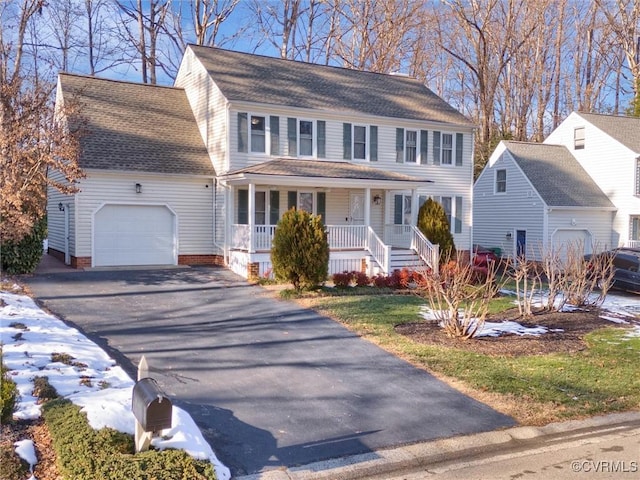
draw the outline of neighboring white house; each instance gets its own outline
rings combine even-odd
[[[595,247],[602,249],[623,246],[640,247],[640,119],[636,118],[574,112],[552,132],[543,144],[516,142],[501,142],[474,185],[474,242],[490,248],[499,246],[508,257],[521,252],[524,243],[526,256],[539,259],[541,251],[560,247],[570,241],[583,241],[588,252]]]
[[[615,247],[619,246],[640,247],[640,118],[595,114],[578,113],[574,112],[545,140],[545,144],[560,144],[565,146],[614,204],[617,210],[612,226],[610,244]]]
[[[62,106],[67,100],[79,103],[88,133],[83,139],[81,164],[88,176],[79,182],[81,192],[68,198],[49,192],[50,251],[77,266],[203,263],[225,265],[245,277],[265,274],[270,269],[269,250],[277,221],[291,206],[322,215],[328,230],[331,250],[330,271],[363,270],[387,272],[417,261],[433,264],[438,252],[415,228],[419,205],[430,195],[441,202],[448,214],[457,249],[471,249],[471,228],[474,125],[420,82],[403,76],[371,73],[196,46],[188,46],[173,89],[61,74],[57,102]],[[70,237],[65,245],[65,221]]]

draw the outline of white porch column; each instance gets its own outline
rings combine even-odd
[[[414,227],[415,226],[417,225],[418,213],[418,194],[416,189],[412,189],[411,192],[411,223]]]
[[[255,192],[256,188],[254,183],[249,183],[248,198],[248,224],[250,239],[249,249],[249,253],[255,253],[254,225],[255,219]]]
[[[371,189],[368,187],[365,188],[364,201],[364,223],[366,227],[370,226],[370,212],[371,208],[370,208],[372,200],[371,195]]]
[[[229,185],[225,190],[226,223],[226,229],[225,248],[227,251],[230,246],[234,246],[235,240],[235,229],[233,226],[235,223],[235,188],[233,185]],[[227,257],[226,261],[228,261]]]

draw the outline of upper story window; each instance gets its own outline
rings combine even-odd
[[[507,174],[506,169],[496,169],[495,184],[495,193],[506,193],[507,189]]]
[[[428,140],[428,131],[424,130],[412,130],[401,128],[396,128],[396,163],[418,163],[427,164]]]
[[[434,164],[463,166],[464,137],[462,133],[456,133],[456,134],[433,131],[433,160]]]
[[[256,115],[244,112],[239,112],[237,116],[237,122],[238,136],[237,138],[238,152],[246,152],[276,155],[279,155],[279,117],[273,116]]]
[[[585,148],[585,129],[584,125],[579,127],[574,128],[574,149],[576,150]]]
[[[265,117],[261,116],[250,116],[251,132],[251,152],[258,153],[265,153],[266,143],[266,122]]]
[[[291,117],[287,119],[288,139],[288,155],[291,156],[326,158],[326,122],[319,120],[296,119]]]
[[[313,129],[313,122],[306,120],[299,120],[299,133],[300,137],[299,154],[301,156],[313,156]]]
[[[417,131],[413,130],[407,130],[406,133],[405,156],[405,162],[410,163],[416,163],[417,157]]]
[[[354,125],[350,123],[343,123],[343,159],[348,160],[354,159],[359,160],[378,161],[378,127],[373,125]]]
[[[636,196],[640,196],[640,158],[638,158],[637,160],[636,158],[635,179],[635,194]]]

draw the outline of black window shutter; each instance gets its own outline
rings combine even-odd
[[[323,223],[326,223],[326,193],[324,192],[318,192],[317,195],[317,215],[321,217]]]
[[[238,192],[238,224],[248,224],[248,190],[244,189],[240,189]]]
[[[297,192],[295,191],[288,191],[288,209],[295,208],[297,207]]]
[[[403,163],[404,147],[404,128],[396,128],[396,163]]]
[[[370,131],[369,159],[371,161],[378,161],[378,127],[373,125],[369,127]]]
[[[463,134],[461,133],[456,133],[456,157],[455,162],[456,166],[462,166],[463,164]]]
[[[279,140],[279,127],[280,125],[278,116],[270,116],[270,121],[269,119],[270,125],[270,154],[276,156],[280,155]]]
[[[270,193],[269,221],[270,225],[276,225],[279,220],[279,191],[275,190],[271,190]]]
[[[404,209],[404,195],[394,195],[394,224],[399,225],[403,225]]]
[[[248,152],[248,132],[247,117],[247,113],[238,113],[238,139],[237,137],[238,145],[238,152]]]
[[[351,138],[352,132],[352,123],[343,123],[343,159],[347,160],[351,160],[352,156],[351,150],[352,148],[352,142]]]
[[[317,120],[317,158],[326,158],[326,121]]]
[[[297,122],[296,118],[287,118],[288,132],[288,155],[293,157],[297,156]]]
[[[433,163],[437,165],[441,164],[440,163],[440,143],[441,135],[439,131],[434,131],[433,134]]]
[[[427,164],[428,150],[428,131],[424,130],[420,130],[420,164]]]

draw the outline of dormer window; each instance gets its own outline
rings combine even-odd
[[[585,129],[584,125],[579,127],[574,128],[574,149],[576,150],[585,148]]]

